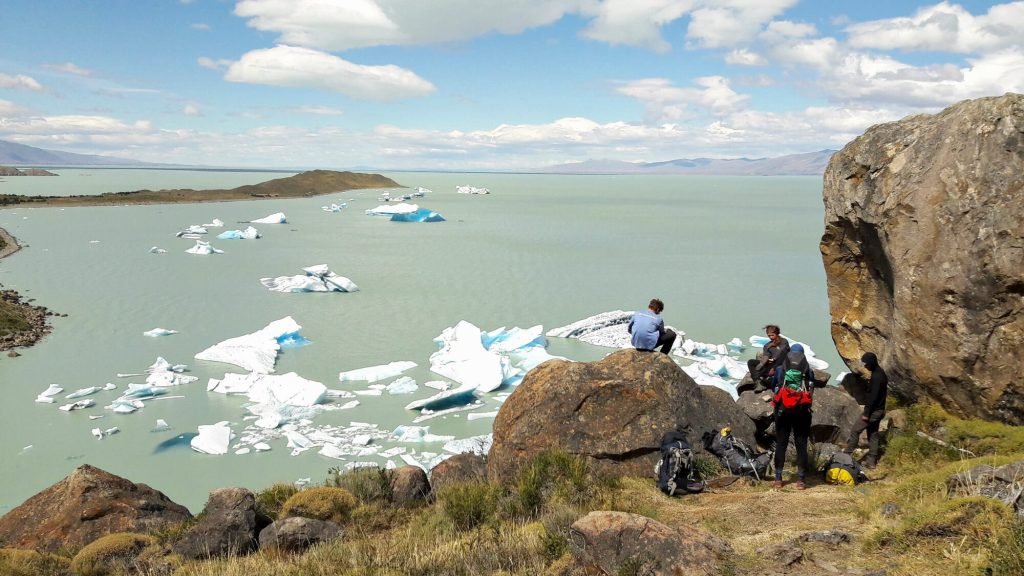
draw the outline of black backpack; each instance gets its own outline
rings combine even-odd
[[[731,430],[726,428],[719,432],[706,432],[702,437],[705,450],[718,457],[722,465],[732,474],[738,476],[750,476],[758,480],[767,478],[771,470],[773,457],[773,452],[759,453],[731,434]]]
[[[694,457],[693,452],[683,433],[674,431],[670,431],[663,436],[660,451],[661,457],[655,467],[655,475],[658,480],[658,486],[660,490],[671,496],[677,493],[698,493],[704,490],[704,483],[699,479],[694,467]]]

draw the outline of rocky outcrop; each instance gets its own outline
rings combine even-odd
[[[19,169],[14,167],[6,166],[0,166],[0,176],[57,176],[57,174],[44,169],[32,168]]]
[[[849,364],[866,351],[874,351],[889,374],[892,392],[907,399],[931,398],[957,414],[1024,424],[1024,383],[1017,372],[1024,363],[1024,163],[1024,94],[964,101],[934,115],[919,115],[872,127],[833,156],[824,177],[825,230],[820,246],[826,272],[833,336],[838,352]]]
[[[58,314],[49,311],[46,307],[33,305],[23,300],[21,296],[14,290],[0,290],[0,351],[31,346],[40,340],[52,330],[48,322],[49,318]]]
[[[274,548],[289,552],[301,552],[315,544],[340,539],[343,535],[343,530],[333,522],[301,517],[292,517],[276,521],[261,531],[259,535],[259,545],[261,549]]]
[[[1024,518],[1024,465],[1024,461],[1018,461],[997,468],[985,464],[974,467],[967,471],[950,476],[946,482],[949,493],[953,495],[970,496],[975,496],[979,495],[998,500],[1013,509],[1019,518]]]
[[[487,482],[487,462],[481,455],[466,452],[449,458],[436,465],[431,471],[430,476],[431,491],[435,494],[442,491],[445,487],[460,483],[479,482]]]
[[[570,545],[576,562],[588,573],[614,574],[627,573],[675,576],[701,576],[718,573],[720,559],[731,555],[732,551],[727,542],[695,528],[684,526],[673,528],[644,516],[620,512],[599,511],[590,513],[571,525]]]
[[[88,465],[83,465],[74,470],[69,476],[32,497],[0,518],[0,547],[5,547],[53,551],[63,548],[73,549],[80,548],[107,534],[126,532],[145,534],[175,525],[192,517],[189,511],[145,484],[138,484]]]
[[[399,505],[407,505],[426,500],[431,494],[431,486],[423,469],[416,466],[403,466],[392,471],[390,477],[390,489],[392,502]]]
[[[836,387],[826,387],[815,390],[813,398],[813,410],[811,430],[811,441],[817,443],[822,442],[844,444],[863,413],[862,407],[845,391]]]
[[[505,484],[515,481],[519,470],[532,458],[545,450],[558,449],[586,458],[596,471],[618,476],[650,476],[658,457],[662,435],[669,430],[687,430],[690,442],[697,448],[704,432],[732,426],[734,435],[753,444],[754,425],[727,393],[713,387],[699,386],[667,355],[626,349],[618,351],[597,362],[585,363],[551,360],[532,370],[501,407],[493,426],[493,444],[488,456],[488,476],[491,481]]]
[[[204,510],[198,521],[172,548],[175,552],[188,559],[203,559],[217,557],[234,556],[247,554],[257,547],[257,537],[259,530],[267,525],[269,521],[260,522],[257,514],[254,494],[246,488],[223,488],[211,492]]]

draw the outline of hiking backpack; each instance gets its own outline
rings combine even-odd
[[[706,432],[702,437],[705,450],[718,457],[721,463],[732,475],[741,476],[750,476],[758,480],[768,477],[771,470],[773,456],[772,452],[759,453],[731,434],[731,429],[727,427],[718,432]]]
[[[853,460],[852,456],[844,452],[836,452],[829,459],[824,468],[824,482],[831,484],[849,485],[852,486],[869,479],[860,464]]]
[[[694,457],[690,446],[683,433],[673,431],[665,434],[662,438],[660,452],[661,456],[655,467],[655,475],[658,480],[658,486],[661,491],[671,496],[677,493],[697,493],[703,491],[704,483],[700,481],[694,468]]]
[[[812,396],[804,382],[804,372],[797,368],[790,368],[785,371],[783,375],[783,382],[773,399],[775,406],[783,410],[793,410],[805,406],[810,407],[812,403]]]

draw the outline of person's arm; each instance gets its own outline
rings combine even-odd
[[[878,403],[881,390],[881,377],[883,376],[876,371],[873,371],[870,378],[866,398],[862,420],[868,421],[874,406]]]
[[[657,327],[659,335],[659,337],[663,336],[665,333],[665,326],[663,318],[662,319],[659,315],[657,323]]]
[[[628,324],[627,329],[629,334],[633,334],[633,328],[634,322],[636,315],[634,314],[631,318]]]

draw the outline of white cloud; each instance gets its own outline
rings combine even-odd
[[[305,105],[292,109],[296,112],[306,114],[324,116],[336,116],[345,114],[342,110],[326,106],[312,105]]]
[[[43,86],[33,78],[27,75],[19,74],[14,76],[0,73],[0,89],[21,89],[40,92],[44,90]]]
[[[1024,1],[993,5],[985,15],[975,16],[956,3],[942,2],[933,6],[920,8],[913,16],[870,21],[850,25],[847,29],[850,45],[855,48],[866,48],[888,50],[898,49],[912,51],[916,50],[967,53],[976,53],[1021,46],[1024,38]]]
[[[666,122],[674,122],[695,115],[688,110],[693,105],[716,116],[721,116],[739,109],[749,96],[738,93],[732,90],[727,79],[720,76],[695,78],[694,82],[701,88],[685,88],[674,86],[670,80],[661,78],[642,79],[625,83],[617,88],[616,92],[640,101],[645,107],[645,119],[648,124],[656,124]]]
[[[14,117],[21,116],[27,113],[27,110],[10,101],[0,99],[0,126],[3,126],[7,121],[8,123],[10,117]]]
[[[203,23],[199,22],[201,23],[195,23],[191,24],[190,28],[197,30],[207,31],[211,30],[211,28],[209,24]]]
[[[734,49],[727,54],[725,58],[726,63],[735,65],[750,66],[763,66],[768,64],[767,60],[761,55],[746,49]]]
[[[82,67],[70,62],[64,62],[66,63],[54,64],[44,64],[43,67],[47,69],[68,74],[85,77],[93,76],[94,70]]]
[[[813,25],[783,20],[777,20],[769,23],[761,34],[762,38],[770,42],[791,38],[803,38],[815,35],[817,31]]]
[[[411,71],[393,65],[369,66],[355,64],[330,54],[306,48],[280,45],[270,49],[250,51],[228,67],[225,79],[234,82],[323,89],[366,100],[395,100],[427,95],[435,90],[434,86]]]
[[[784,42],[774,45],[771,49],[773,59],[785,65],[810,66],[820,71],[825,71],[836,64],[834,63],[842,56],[842,48],[834,38],[825,37],[812,39],[800,39]]]
[[[698,3],[693,0],[604,0],[590,14],[594,18],[582,33],[586,37],[614,44],[622,44],[645,47],[660,52],[667,52],[671,45],[661,37],[661,27],[683,16]]]
[[[188,103],[183,107],[182,112],[185,116],[196,117],[203,116],[201,108],[198,104],[192,103]]]
[[[692,12],[687,35],[688,40],[696,46],[711,47],[728,47],[744,45],[759,32],[765,24],[798,2],[797,0],[705,0],[702,7]]]
[[[213,70],[220,70],[227,69],[234,61],[227,59],[214,59],[204,56],[198,58],[197,62],[201,67]]]

